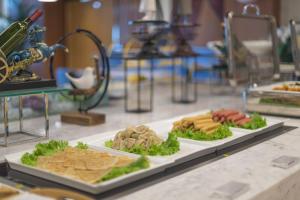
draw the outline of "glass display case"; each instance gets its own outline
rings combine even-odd
[[[285,116],[300,117],[300,91],[296,90],[296,88],[300,88],[300,83],[292,81],[290,82],[283,82],[270,85],[250,89],[249,92],[246,103],[246,107],[248,111],[253,112],[257,112],[267,114],[278,115]]]

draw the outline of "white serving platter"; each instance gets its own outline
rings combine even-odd
[[[261,135],[261,134],[272,131],[282,126],[283,126],[284,122],[280,120],[273,119],[263,116],[265,119],[266,117],[267,125],[268,126],[253,130],[240,128],[229,128],[234,131],[239,131],[239,132],[251,134],[253,136]]]
[[[231,128],[233,135],[222,140],[210,141],[198,141],[189,139],[179,138],[181,149],[178,153],[170,156],[150,156],[151,167],[150,168],[119,177],[108,181],[93,185],[89,184],[66,177],[58,175],[32,167],[21,164],[20,159],[25,152],[20,152],[6,156],[6,160],[12,169],[35,176],[48,180],[63,184],[74,188],[94,194],[97,194],[135,181],[152,175],[164,171],[166,168],[200,157],[239,143],[243,142],[256,136],[273,130],[283,125],[283,121],[273,119],[266,117],[268,126],[257,130],[250,130],[238,128]],[[105,147],[104,142],[110,139],[112,139],[119,130],[116,130],[87,137],[76,140],[70,142],[70,145],[74,145],[79,141],[83,142],[98,150],[108,152],[114,155],[125,155],[134,158],[140,157],[137,155],[115,150]],[[174,118],[146,124],[148,126],[152,129],[159,135],[165,139],[168,135],[169,132],[172,128],[173,121],[179,120],[184,117],[192,116],[206,113],[211,110],[205,110],[198,112],[192,113]],[[26,151],[27,152],[33,151],[33,149]]]
[[[192,144],[197,145],[205,146],[212,152],[222,149],[235,144],[245,141],[246,139],[243,138],[244,134],[243,134],[239,132],[233,132],[233,135],[227,138],[218,140],[210,141],[201,141],[184,138],[179,138],[179,140],[183,142]]]
[[[168,167],[180,164],[181,163],[212,153],[215,151],[215,148],[211,148],[206,145],[196,144],[196,145],[189,142],[185,142],[179,138],[180,144],[180,151],[172,155],[166,156],[148,156],[151,160],[166,164]],[[164,139],[167,139],[169,133],[172,127],[173,122],[187,116],[191,116],[195,115],[204,114],[210,112],[209,110],[205,110],[197,112],[191,113],[187,115],[184,115],[170,119],[144,124],[156,132],[158,136]],[[109,140],[113,139],[119,130],[111,131],[101,134],[80,139],[72,142],[76,142],[80,141],[88,144],[95,147],[103,148],[107,150],[114,151],[118,151],[105,147],[104,143]]]
[[[253,130],[244,129],[240,128],[230,128],[233,134],[232,136],[224,139],[212,141],[200,141],[182,138],[178,138],[180,142],[181,147],[181,151],[176,154],[169,156],[150,156],[151,159],[162,162],[168,162],[169,166],[174,165],[191,160],[195,158],[203,156],[228,147],[245,141],[255,137],[256,136],[276,129],[283,126],[284,122],[282,121],[263,116],[267,121],[267,126],[259,129]],[[184,115],[165,120],[145,124],[153,130],[160,136],[165,139],[167,138],[168,134],[172,128],[173,122],[181,119],[187,117],[203,114],[210,112],[210,110],[202,110],[202,111],[191,113]],[[105,148],[105,142],[114,138],[118,131],[111,131],[106,133],[96,136],[85,138],[81,138],[80,141],[83,141],[90,145]]]
[[[282,105],[274,105],[260,104],[259,102],[259,98],[254,98],[256,99],[249,99],[246,106],[247,106],[247,110],[251,112],[255,112],[267,114],[283,116],[292,117],[300,117],[300,107],[289,107]]]
[[[207,147],[203,146],[197,145],[181,142],[180,145],[180,150],[176,153],[172,155],[160,156],[148,156],[150,160],[164,164],[168,165],[168,167],[176,165],[196,158],[205,155],[209,153]],[[115,150],[105,146],[105,142],[113,139],[116,133],[103,137],[99,138],[101,139],[91,141],[87,141],[86,143],[91,146],[100,148],[105,149],[109,151],[116,152],[120,152],[119,150]],[[167,135],[163,136],[160,137],[164,139],[165,140],[167,136]],[[128,154],[137,155],[135,154],[125,152]]]
[[[200,141],[189,139],[183,138],[179,138],[180,141],[186,143],[208,147],[205,150],[210,153],[214,151],[223,149],[230,146],[243,142],[252,138],[258,135],[264,134],[264,133],[272,131],[282,126],[283,126],[284,122],[283,121],[263,116],[266,120],[267,122],[267,126],[265,127],[254,130],[245,129],[239,128],[235,128],[231,127],[230,129],[232,132],[232,136],[224,139],[212,141]],[[188,117],[207,113],[211,111],[209,110],[205,110],[203,111],[197,112],[174,118],[160,122],[154,123],[153,123],[149,126],[154,129],[160,127],[164,127],[161,129],[164,129],[164,133],[167,134],[166,129],[168,129],[164,126],[168,126],[170,130],[174,121],[182,119],[184,117]]]
[[[186,161],[196,157],[200,157],[200,156],[215,152],[216,150],[220,150],[225,148],[245,141],[267,132],[272,131],[282,126],[283,126],[284,122],[280,120],[277,120],[273,118],[263,116],[267,121],[267,126],[259,129],[253,130],[244,129],[240,128],[230,128],[233,134],[232,136],[224,139],[212,141],[200,141],[182,138],[178,138],[180,142],[183,147],[191,145],[196,145],[201,147],[201,150],[193,154],[186,154],[184,159],[184,154],[178,155],[178,159],[182,158],[182,159]],[[185,117],[189,117],[197,115],[206,114],[212,110],[204,110],[183,115],[169,119],[154,122],[146,124],[149,127],[155,131],[156,133],[164,138],[166,138],[168,134],[172,128],[173,122],[181,119]],[[103,134],[80,139],[80,141],[84,141],[90,144],[94,145],[95,141],[101,141],[96,146],[104,146],[103,142],[113,138],[118,131],[111,131]],[[172,159],[170,156],[170,160],[175,158],[175,163],[172,164],[178,164],[178,160],[176,163],[175,155]]]
[[[264,86],[260,86],[255,88],[251,88],[249,91],[250,93],[255,92],[259,94],[271,94],[280,96],[281,95],[299,96],[300,96],[300,92],[289,91],[277,90],[273,90],[274,87],[278,86],[282,86],[284,84],[292,84],[297,82],[299,83],[300,81],[288,81],[284,82],[281,82],[268,85]]]
[[[40,169],[22,164],[20,159],[24,153],[34,151],[31,148],[30,150],[8,155],[5,158],[11,169],[34,176],[48,180],[68,186],[83,191],[94,194],[98,194],[112,189],[135,181],[152,175],[160,172],[164,171],[168,164],[169,163],[161,163],[157,161],[150,160],[150,166],[149,168],[118,177],[114,179],[96,184],[91,184],[76,180],[66,176],[63,176]],[[107,152],[113,155],[125,155],[132,158],[137,158],[140,156],[129,154],[124,152],[120,152],[112,151],[105,149],[100,149],[96,148],[96,150]],[[73,146],[74,142],[71,142],[70,145]]]

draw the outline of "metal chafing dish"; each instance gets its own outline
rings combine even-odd
[[[247,110],[253,112],[258,112],[268,114],[287,116],[296,117],[300,117],[300,91],[290,91],[274,90],[275,87],[292,84],[299,84],[298,88],[300,88],[300,82],[294,81],[290,81],[284,82],[249,89],[247,98],[246,103]],[[292,44],[293,56],[295,67],[294,78],[299,81],[300,75],[300,48],[299,50],[300,44],[300,22],[295,21],[291,19],[290,25]]]
[[[300,21],[291,20],[290,23],[291,36],[292,42],[292,48],[293,58],[295,66],[295,75],[297,80],[300,80]]]
[[[249,4],[245,6],[242,14],[237,14],[230,11],[225,19],[225,29],[226,45],[228,48],[228,59],[230,82],[232,86],[240,85],[244,83],[248,84],[250,87],[254,85],[260,85],[272,82],[272,80],[280,78],[280,73],[279,56],[277,52],[278,40],[276,33],[276,21],[274,17],[269,15],[261,15],[259,7],[254,4]],[[249,14],[250,9],[256,10],[255,14]]]

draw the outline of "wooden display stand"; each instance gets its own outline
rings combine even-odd
[[[76,112],[70,112],[62,113],[61,116],[61,121],[65,123],[75,124],[85,126],[90,126],[97,125],[105,123],[105,115],[96,113],[87,112],[81,111],[83,112],[78,111]],[[92,88],[83,90],[84,89],[75,89],[69,92],[70,95],[74,95],[74,96],[78,95],[82,95],[87,96],[94,95],[97,91],[100,86],[100,79],[98,76],[97,81],[98,79],[98,84]]]
[[[97,125],[105,123],[105,118],[106,118],[104,114],[93,113],[83,112],[69,112],[61,114],[61,121],[65,123],[75,124],[85,126],[90,126]]]

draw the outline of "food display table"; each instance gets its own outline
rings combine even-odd
[[[299,134],[299,129],[300,121],[296,119],[278,118],[273,118],[285,121],[287,128],[278,132],[274,131],[269,134],[272,136],[246,146],[247,148],[238,148],[235,150],[225,149],[207,157],[185,163],[179,167],[170,168],[158,175],[154,175],[150,178],[135,182],[97,196],[91,196],[94,198],[101,199],[105,198],[110,199],[148,199],[153,198],[154,193],[156,199],[243,199],[284,199],[291,200],[296,199],[291,195],[297,195],[299,182],[297,176],[300,171],[300,168],[297,160],[298,156],[300,139]],[[195,112],[195,106],[199,110],[227,107],[242,108],[242,102],[239,97],[231,96],[225,96],[214,98],[207,93],[203,93],[202,100],[195,105],[170,105],[169,100],[166,96],[161,95],[159,101],[156,105],[159,109],[151,114],[134,115],[127,113],[120,113],[116,111],[123,108],[122,102],[115,102],[110,106],[106,108],[101,108],[101,112],[108,113],[108,123],[100,126],[90,127],[83,127],[58,123],[59,116],[51,116],[52,126],[50,137],[52,139],[63,139],[72,140],[90,136],[90,138],[100,137],[102,133],[124,128],[131,124],[147,124],[151,122],[175,117],[190,113]],[[27,180],[33,185],[44,187],[65,187],[44,180],[35,176],[26,176],[25,174],[12,172],[8,169],[8,177],[18,177],[19,180]],[[0,161],[4,155],[21,151],[32,148],[35,143],[31,143],[17,147],[0,148]],[[275,161],[283,156],[293,159],[289,163],[285,169],[274,165]],[[30,119],[29,123],[40,123],[43,119],[39,118],[37,119]],[[275,192],[279,188],[281,193]]]

